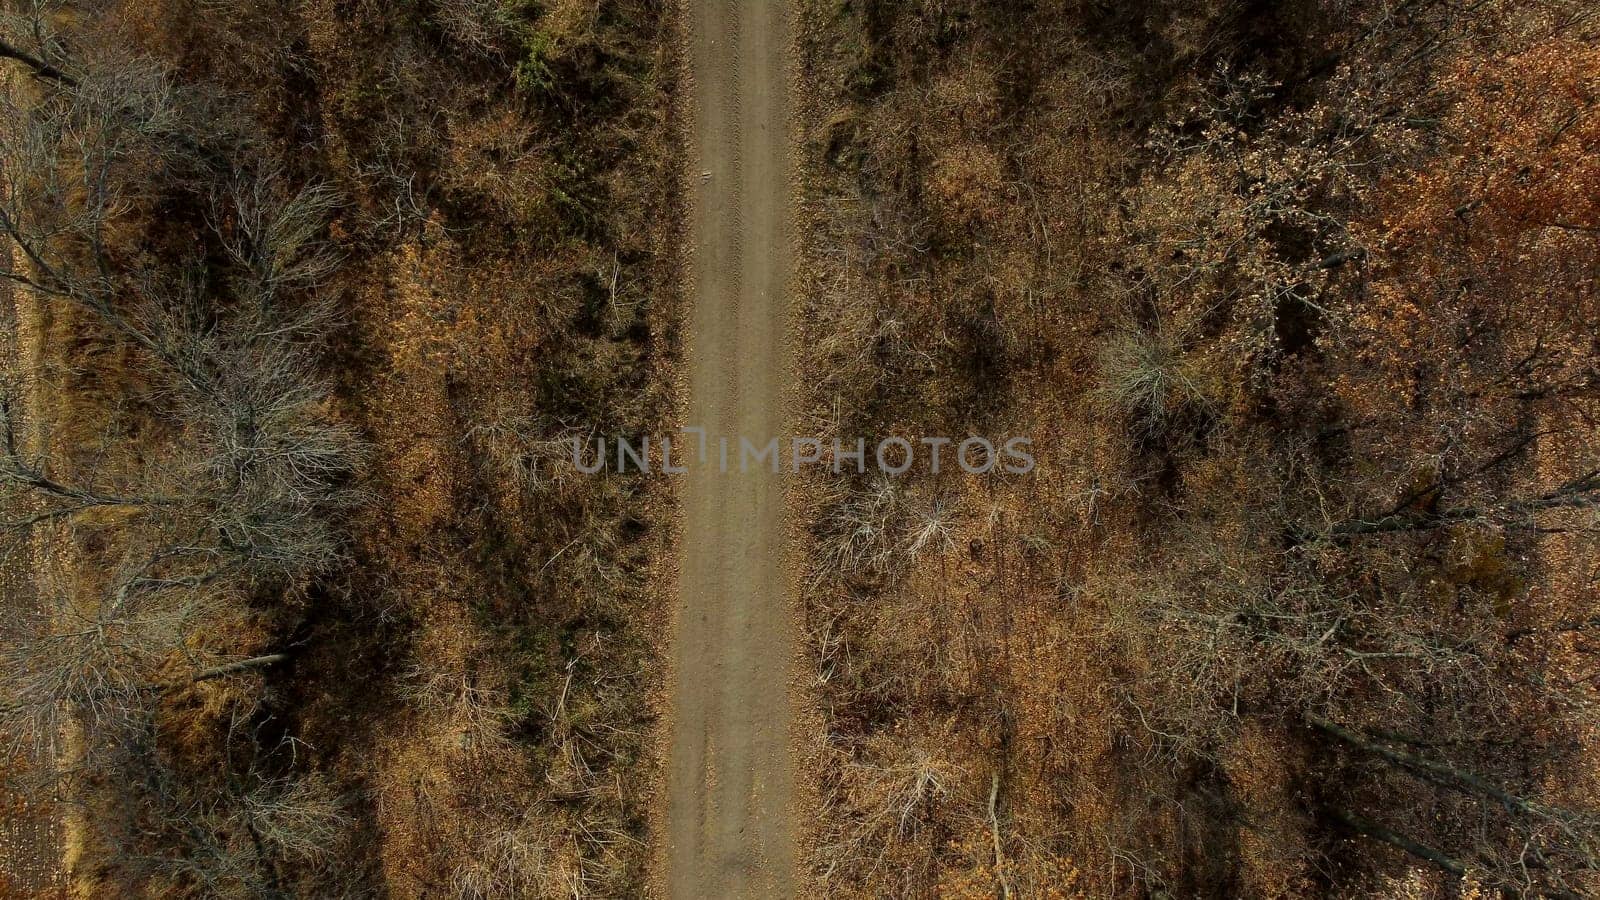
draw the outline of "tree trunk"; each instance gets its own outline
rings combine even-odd
[[[1463,876],[1467,871],[1465,865],[1440,851],[1354,814],[1340,807],[1328,807],[1329,811],[1334,817],[1356,832],[1391,845],[1415,857],[1426,861],[1457,876]]]
[[[1499,802],[1509,809],[1526,814],[1540,816],[1549,815],[1551,811],[1538,803],[1510,793],[1476,774],[1396,748],[1370,740],[1365,736],[1339,725],[1316,717],[1308,717],[1309,724],[1353,746],[1420,773],[1432,780],[1451,786],[1469,789]]]
[[[202,671],[189,680],[191,684],[258,668],[262,668],[289,660],[288,654],[282,653],[274,653],[237,661],[221,665]]]
[[[35,78],[52,80],[69,87],[76,87],[77,80],[51,65],[3,41],[0,41],[0,58],[8,58],[20,62],[31,70]]]
[[[1541,496],[1506,502],[1488,507],[1462,507],[1431,513],[1390,513],[1370,519],[1350,520],[1336,524],[1321,532],[1309,529],[1300,529],[1290,536],[1294,544],[1306,543],[1320,537],[1328,537],[1336,540],[1355,536],[1432,530],[1497,514],[1529,514],[1556,509],[1574,509],[1600,506],[1600,476],[1589,473]]]

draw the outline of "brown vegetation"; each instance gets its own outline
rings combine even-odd
[[[664,14],[650,5],[444,1],[392,7],[363,3],[8,3],[0,52],[9,68],[0,160],[0,224],[16,254],[3,274],[46,320],[34,390],[7,403],[0,475],[13,498],[6,524],[20,546],[46,545],[38,607],[6,618],[4,733],[60,770],[32,787],[74,800],[75,887],[93,896],[564,896],[629,893],[642,884],[657,616],[647,590],[661,540],[661,485],[642,475],[576,479],[554,466],[549,448],[592,426],[626,436],[660,428],[673,349],[670,257],[663,245],[675,188],[665,106],[672,72]]]
[[[822,719],[807,873],[827,896],[1589,896],[1600,892],[1600,782],[1594,777],[1600,300],[1600,20],[1584,1],[803,2],[806,278],[802,434],[823,439],[1030,434],[1038,467],[1028,474],[823,475],[808,484],[805,605]],[[647,474],[575,475],[561,460],[567,438],[661,433],[677,346],[670,237],[676,205],[669,12],[642,0],[7,1],[0,5],[0,273],[35,345],[11,359],[0,409],[0,516],[9,584],[0,636],[0,811],[64,809],[74,888],[83,896],[634,896],[645,890],[660,615],[651,582],[667,550],[665,486]]]
[[[807,3],[809,264],[818,284],[804,321],[811,416],[820,435],[1032,434],[1040,466],[1028,477],[917,470],[906,480],[840,477],[813,485],[813,577],[807,603],[828,730],[818,770],[826,808],[813,833],[812,873],[822,891],[853,895],[1338,896],[1376,893],[1588,895],[1596,890],[1592,608],[1596,481],[1597,91],[1593,10],[1587,5],[1418,2],[1391,4]]]

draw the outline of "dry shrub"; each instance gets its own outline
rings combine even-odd
[[[1182,336],[1167,328],[1153,329],[1127,328],[1115,332],[1104,341],[1100,362],[1100,396],[1114,409],[1118,410],[1141,434],[1159,433],[1177,417],[1187,412],[1205,409],[1208,404],[1208,380],[1204,371],[1193,357],[1185,353]]]
[[[949,856],[937,884],[937,897],[965,900],[987,900],[1003,893],[1007,896],[1046,898],[1050,900],[1087,900],[1091,895],[1079,886],[1083,874],[1070,859],[1024,846],[1020,856],[1004,856],[997,860],[994,848],[993,835],[987,824],[973,823],[966,834],[952,843]]]
[[[513,765],[517,762],[509,730],[515,722],[508,695],[509,677],[501,659],[492,653],[486,642],[461,623],[447,624],[448,614],[442,611],[435,613],[429,625],[424,626],[415,655],[417,660],[404,676],[402,694],[421,718],[420,729],[435,742],[436,752],[446,759],[461,759],[473,766]]]
[[[896,894],[928,881],[937,869],[936,858],[944,843],[945,824],[955,810],[978,810],[974,797],[980,790],[971,774],[948,758],[947,735],[927,735],[921,741],[903,733],[874,737],[856,753],[832,752],[826,762],[831,785],[823,798],[826,830],[819,835],[813,863],[822,888],[832,891],[860,891],[870,884]]]
[[[826,536],[822,538],[826,563],[817,570],[847,576],[861,572],[881,574],[897,570],[902,559],[901,546],[905,520],[901,487],[891,478],[879,477],[858,487],[844,481],[836,482],[837,499],[833,500],[818,527]]]
[[[587,823],[551,805],[538,805],[519,815],[507,808],[504,821],[487,823],[458,854],[448,882],[453,895],[464,900],[492,900],[504,897],[521,897],[542,900],[615,895],[624,869],[616,853],[629,851],[625,836],[602,830],[585,833]],[[593,847],[579,848],[587,842],[606,852],[595,852]]]
[[[447,183],[454,188],[467,193],[478,202],[495,206],[500,216],[512,221],[544,228],[557,227],[560,215],[558,183],[551,178],[552,162],[540,146],[532,125],[514,102],[507,100],[495,110],[455,124],[445,163]]]
[[[818,579],[845,580],[858,577],[896,579],[924,558],[936,557],[954,549],[959,510],[952,499],[928,486],[908,487],[901,478],[879,475],[864,479],[834,479],[826,483],[827,498],[818,500],[822,507],[814,530],[824,562],[813,570]]]
[[[503,51],[508,41],[516,32],[517,21],[512,5],[502,0],[436,0],[431,18],[451,39],[461,46],[478,53],[493,54]]]
[[[496,831],[473,843],[474,849],[455,868],[451,876],[450,888],[460,900],[492,900],[503,897],[525,897],[574,896],[547,890],[554,853],[547,835],[541,835],[530,828]]]

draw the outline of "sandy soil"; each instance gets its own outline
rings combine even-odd
[[[739,437],[760,446],[773,436],[786,441],[783,393],[791,370],[785,346],[785,296],[790,270],[787,84],[788,22],[784,4],[763,0],[687,0],[685,24],[691,73],[689,260],[688,401],[685,424],[707,429],[707,462],[694,461],[681,483],[682,526],[667,806],[667,888],[673,897],[768,897],[793,895],[795,860],[789,732],[791,717],[788,691],[794,628],[784,550],[783,481],[769,470],[738,472]],[[719,435],[730,439],[729,473],[719,472]]]

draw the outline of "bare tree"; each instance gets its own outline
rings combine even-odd
[[[150,689],[167,659],[181,646],[186,623],[185,610],[164,604],[142,603],[127,607],[71,600],[66,594],[50,593],[37,607],[8,617],[0,645],[0,729],[42,760],[57,760],[70,722],[80,724],[95,734],[111,733],[141,718],[151,702]]]
[[[163,73],[146,64],[86,73],[80,81],[32,101],[9,95],[3,101],[19,125],[17,136],[0,138],[0,230],[18,251],[0,277],[91,311],[115,334],[134,343],[170,382],[166,394],[186,437],[161,476],[184,485],[182,498],[125,497],[91,489],[68,489],[10,451],[9,483],[55,495],[49,519],[102,505],[179,505],[211,534],[182,543],[214,547],[219,557],[242,561],[254,572],[271,575],[321,570],[336,556],[337,540],[325,516],[357,499],[339,486],[352,472],[358,444],[351,429],[327,422],[327,385],[315,375],[315,344],[332,320],[328,304],[302,299],[330,276],[338,261],[315,240],[335,201],[324,187],[288,191],[275,171],[240,171],[207,191],[212,232],[232,264],[215,280],[198,260],[181,261],[174,272],[128,269],[106,235],[121,214],[147,203],[162,182],[151,170],[171,176],[209,166],[195,133],[207,102],[175,87]]]
[[[8,59],[19,63],[34,79],[47,84],[52,83],[69,87],[77,86],[77,79],[68,71],[69,65],[61,59],[61,48],[51,32],[43,26],[48,5],[40,0],[24,0],[14,9],[0,10],[0,59]]]
[[[1485,777],[1451,763],[1426,756],[1313,715],[1307,724],[1328,736],[1442,787],[1477,798],[1485,805],[1484,816],[1506,816],[1505,826],[1519,838],[1509,843],[1511,852],[1492,846],[1476,847],[1472,855],[1479,865],[1489,865],[1492,877],[1504,888],[1533,896],[1581,897],[1573,876],[1600,870],[1600,814],[1563,808],[1517,794]],[[1464,871],[1462,865],[1428,843],[1372,823],[1340,807],[1331,812],[1355,830],[1391,844],[1458,876]]]
[[[116,776],[124,793],[137,801],[123,810],[126,818],[110,824],[109,836],[117,848],[117,865],[171,894],[231,898],[307,895],[299,886],[329,882],[325,875],[351,824],[345,799],[328,780],[318,775],[292,776],[276,774],[282,755],[293,756],[292,744],[279,744],[254,753],[236,770],[227,769],[201,779],[182,777],[147,730],[136,731],[113,748]],[[251,710],[235,709],[237,719]]]
[[[303,867],[326,860],[347,822],[341,800],[324,779],[297,776],[293,752],[263,751],[229,731],[220,751],[246,743],[248,764],[220,766],[217,781],[180,777],[155,740],[167,697],[177,688],[264,669],[287,659],[285,651],[242,655],[234,645],[246,598],[271,596],[328,569],[341,557],[341,518],[363,496],[352,486],[361,448],[355,431],[333,420],[329,387],[319,372],[319,347],[336,320],[319,291],[340,262],[318,238],[336,204],[333,192],[317,184],[295,188],[273,167],[253,164],[250,141],[226,106],[205,90],[181,86],[161,67],[99,46],[81,56],[49,34],[43,14],[0,22],[0,56],[26,67],[34,82],[6,84],[0,95],[0,279],[85,314],[100,339],[129,349],[145,398],[167,426],[135,441],[112,429],[96,448],[72,445],[41,422],[38,452],[17,440],[19,409],[0,401],[0,490],[8,496],[1,531],[77,568],[44,591],[39,608],[0,623],[0,730],[52,760],[61,758],[63,735],[79,726],[76,765],[109,784],[129,821],[119,827],[128,860],[155,887],[220,896],[282,896]],[[175,223],[153,213],[173,204],[206,214]],[[144,245],[162,241],[183,251],[151,254]]]

